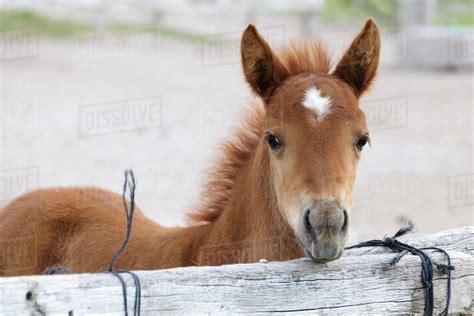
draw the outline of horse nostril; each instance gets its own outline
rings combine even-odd
[[[343,212],[344,217],[344,221],[342,226],[340,232],[344,234],[347,232],[348,226],[348,217],[347,212],[345,209]]]
[[[304,224],[306,229],[310,234],[312,240],[315,241],[317,240],[316,233],[316,232],[312,225],[311,226],[310,218],[309,218],[311,210],[309,209],[308,208],[305,212],[304,219]]]
[[[304,218],[304,222],[306,230],[309,232],[311,229],[312,228],[309,220],[309,215],[310,211],[308,208],[305,212]]]

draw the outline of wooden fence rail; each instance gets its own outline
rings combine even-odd
[[[142,283],[141,309],[142,315],[167,314],[251,313],[264,314],[269,312],[296,313],[423,313],[424,292],[420,280],[420,258],[408,255],[393,267],[387,263],[395,256],[389,250],[363,248],[349,251],[339,260],[323,264],[316,264],[306,259],[281,262],[230,265],[217,267],[193,267],[151,271],[136,271]],[[112,275],[103,273],[0,278],[0,315],[42,315],[72,315],[97,314],[124,315],[122,290],[119,280]],[[473,313],[474,273],[474,226],[468,226],[419,237],[406,237],[401,239],[415,246],[436,246],[445,249],[451,256],[455,270],[452,275],[452,299],[450,313]],[[447,277],[435,272],[435,306],[438,313],[445,307]],[[124,275],[127,285],[129,312],[132,312],[135,290],[133,281],[129,275]],[[442,255],[433,253],[432,258],[438,262],[446,262]]]

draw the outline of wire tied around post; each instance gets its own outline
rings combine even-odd
[[[371,240],[348,247],[344,249],[350,249],[368,247],[385,247],[400,253],[391,260],[390,264],[395,266],[407,253],[420,257],[422,266],[421,275],[421,279],[425,292],[424,316],[429,316],[433,315],[434,305],[433,266],[442,273],[448,275],[447,282],[447,295],[445,309],[439,314],[443,316],[448,315],[451,296],[451,271],[455,270],[451,263],[451,259],[448,253],[443,249],[436,247],[417,248],[399,241],[397,238],[413,231],[415,225],[411,222],[408,222],[407,225],[401,228],[391,237],[386,237],[382,240]],[[447,259],[447,264],[434,263],[424,250],[430,250],[443,253]]]

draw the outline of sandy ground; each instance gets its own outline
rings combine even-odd
[[[242,77],[238,60],[237,33],[222,35],[225,40],[215,47],[200,42],[186,43],[140,35],[135,35],[124,39],[112,34],[103,42],[87,36],[68,41],[58,42],[39,38],[28,46],[3,56],[0,80],[0,199],[3,203],[24,192],[39,187],[93,185],[120,192],[125,168],[133,168],[138,179],[137,202],[148,215],[165,225],[183,224],[183,217],[198,195],[204,172],[213,156],[213,148],[228,135],[230,127],[238,121],[239,114],[251,97]],[[375,86],[361,103],[368,117],[373,143],[363,154],[356,183],[352,217],[351,242],[393,233],[405,219],[411,219],[417,224],[419,232],[430,232],[473,223],[473,84],[471,72],[416,71],[406,67],[394,67],[388,58],[403,58],[403,51],[386,55]],[[277,27],[264,31],[277,43],[295,31],[290,27],[285,29],[286,35]],[[98,125],[96,119],[114,112],[126,113],[119,121]],[[334,37],[334,42],[352,33],[352,29]]]

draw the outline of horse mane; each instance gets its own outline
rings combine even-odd
[[[235,181],[241,169],[249,159],[254,150],[257,146],[263,132],[263,122],[265,115],[263,104],[260,102],[253,102],[253,109],[245,114],[243,121],[240,127],[236,127],[230,138],[220,145],[213,167],[208,171],[206,175],[208,179],[204,185],[197,206],[197,210],[187,214],[187,221],[190,223],[208,223],[216,221],[224,209],[232,193]]]
[[[258,144],[263,132],[263,126],[265,111],[262,102],[253,102],[251,110],[247,112],[240,127],[236,127],[231,137],[218,147],[218,153],[213,166],[206,174],[208,180],[204,184],[197,205],[197,209],[187,214],[187,223],[192,224],[203,224],[215,222],[224,210],[233,190],[234,184],[243,166],[247,163]],[[294,42],[281,48],[276,54],[291,76],[302,73],[325,74],[329,73],[331,66],[331,61],[326,49],[320,42],[313,43],[299,42]]]

